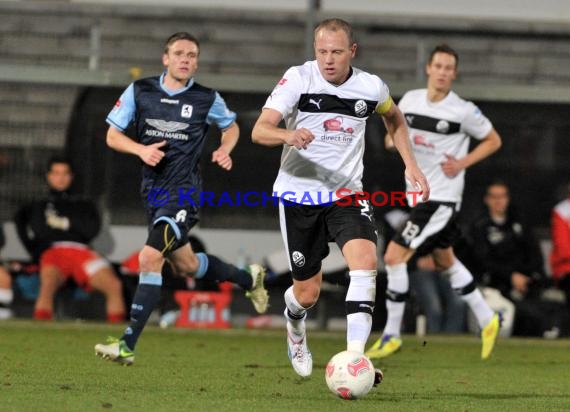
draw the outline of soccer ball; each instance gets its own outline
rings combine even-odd
[[[334,355],[326,365],[325,379],[329,389],[335,394],[343,399],[352,400],[364,397],[374,385],[375,377],[375,370],[373,365],[369,358],[360,353],[352,351],[344,351]]]

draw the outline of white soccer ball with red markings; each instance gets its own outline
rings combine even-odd
[[[360,353],[352,351],[343,351],[333,356],[327,364],[325,374],[326,383],[331,391],[338,396],[344,399],[351,400],[362,398],[370,391],[374,384],[375,378],[375,369],[369,358]]]

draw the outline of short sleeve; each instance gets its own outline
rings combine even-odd
[[[492,128],[492,124],[487,117],[485,117],[481,111],[476,105],[471,102],[467,102],[466,108],[466,112],[465,117],[462,123],[462,131],[472,137],[476,139],[481,140],[487,136],[491,132]]]
[[[266,101],[264,108],[273,109],[281,113],[284,118],[290,115],[298,104],[303,84],[298,68],[292,67],[286,71],[282,78],[279,81]]]
[[[385,83],[380,80],[381,83],[379,96],[378,103],[375,110],[378,114],[382,115],[389,111],[393,103],[390,93],[389,89],[386,83]]]
[[[228,108],[225,101],[217,91],[215,93],[215,99],[213,104],[208,113],[207,120],[208,124],[215,123],[217,127],[223,130],[229,127],[236,121],[237,115]]]
[[[134,85],[131,83],[116,102],[114,107],[108,115],[106,121],[109,124],[121,131],[126,130],[130,123],[134,120],[136,109],[134,95]]]

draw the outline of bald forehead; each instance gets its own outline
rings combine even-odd
[[[342,28],[334,29],[328,28],[324,27],[326,28],[322,28],[315,32],[315,42],[322,40],[327,40],[333,38],[337,40],[343,41],[347,46],[351,46],[348,34]]]

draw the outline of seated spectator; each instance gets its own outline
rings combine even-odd
[[[12,279],[9,273],[3,266],[0,260],[0,320],[11,318],[13,314],[11,309],[11,305],[13,300]],[[5,239],[2,226],[0,224],[0,250],[4,245]]]
[[[121,283],[106,260],[89,247],[89,243],[93,240],[99,231],[101,224],[99,214],[94,203],[70,193],[73,180],[73,173],[70,161],[63,157],[56,156],[49,160],[46,177],[49,193],[47,197],[23,206],[16,214],[15,221],[19,237],[34,261],[39,262],[40,268],[40,288],[34,311],[34,318],[38,320],[50,320],[53,316],[53,302],[56,293],[69,279],[73,279],[78,286],[88,292],[95,290],[102,292],[106,299],[107,321],[116,323],[124,320],[125,308],[122,292]]]
[[[550,257],[550,261],[553,278],[559,288],[565,292],[567,306],[570,310],[570,186],[569,184],[567,198],[556,205],[552,211],[551,218],[552,249]]]
[[[515,303],[516,312],[513,335],[540,335],[552,326],[546,318],[544,307],[539,298],[545,281],[543,270],[543,258],[538,243],[532,233],[531,228],[526,225],[515,212],[510,203],[509,187],[503,181],[496,181],[487,186],[484,200],[487,210],[471,224],[470,232],[472,247],[481,277],[481,284],[499,290],[501,294]]]
[[[431,334],[436,333],[463,333],[466,329],[466,321],[467,307],[465,303],[455,291],[453,291],[449,282],[442,273],[436,270],[435,263],[430,255],[418,257],[415,269],[411,269],[409,273],[411,289],[417,298],[420,310],[426,317],[427,325],[427,332]]]

